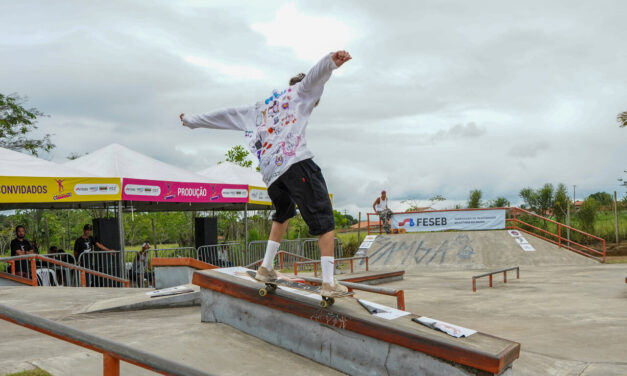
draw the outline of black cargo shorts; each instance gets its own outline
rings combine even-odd
[[[276,222],[282,223],[296,215],[295,206],[297,205],[300,212],[309,229],[309,233],[313,235],[321,235],[333,230],[335,226],[332,206],[325,181],[320,168],[312,159],[306,159],[293,165],[268,187],[268,194],[276,210],[272,218]]]

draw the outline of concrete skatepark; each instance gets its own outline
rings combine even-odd
[[[371,270],[405,269],[404,280],[391,282],[384,286],[405,289],[406,311],[467,327],[521,344],[520,358],[513,363],[512,375],[627,375],[627,316],[626,264],[604,265],[531,236],[525,236],[537,251],[525,253],[506,231],[490,231],[379,236],[368,251]],[[184,299],[160,308],[142,306],[147,289],[125,289],[0,287],[0,301],[4,304],[185,363],[196,368],[218,374],[233,375],[253,372],[265,374],[340,374],[335,370],[273,345],[221,323],[201,323],[201,310],[192,299]],[[0,320],[0,330],[4,339],[0,344],[0,374],[39,366],[55,375],[101,374],[102,357],[96,353]],[[487,279],[478,280],[478,292],[472,293],[471,277],[481,272],[509,266],[520,266],[521,278],[502,283],[501,276],[495,276],[493,288],[489,288]],[[393,307],[393,298],[359,291],[358,297]],[[134,366],[123,364],[122,374],[153,374]]]

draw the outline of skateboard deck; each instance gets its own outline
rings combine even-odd
[[[248,270],[246,273],[258,283],[262,283],[266,286],[260,289],[259,290],[259,295],[264,296],[275,291],[280,286],[294,289],[314,294],[320,295],[321,299],[319,305],[323,308],[331,306],[335,301],[334,297],[327,297],[321,296],[321,286],[315,286],[303,283],[293,279],[287,278],[280,278],[266,282],[257,281],[255,278],[257,272]],[[352,292],[347,292],[347,293],[335,298],[339,298],[351,297],[355,294]]]

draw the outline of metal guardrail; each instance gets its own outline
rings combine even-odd
[[[120,251],[93,251],[91,252],[82,252],[79,256],[77,265],[92,270],[123,279],[127,279],[126,271],[124,267],[124,260]],[[87,276],[87,287],[121,287],[121,285],[110,279],[102,278],[91,274]]]
[[[343,281],[337,281],[349,289],[349,291],[357,290],[374,293],[396,297],[397,301],[397,309],[405,311],[404,290],[387,288],[356,283]],[[318,278],[307,277],[303,276],[298,276],[305,281],[319,286],[322,282],[322,280]]]
[[[4,263],[10,265],[9,272],[0,272],[0,275],[4,278],[28,285],[35,286],[43,285],[48,286],[63,286],[63,282],[68,286],[76,287],[80,286],[85,287],[89,286],[89,282],[98,279],[105,281],[99,287],[109,286],[114,287],[122,286],[129,287],[129,281],[123,278],[64,262],[38,254],[29,254],[31,255],[14,256],[0,259],[0,264]],[[57,277],[60,273],[61,277]]]
[[[126,345],[79,330],[35,315],[0,304],[0,318],[7,321],[56,338],[99,352],[103,355],[103,376],[119,376],[120,360],[165,375],[190,376],[211,376],[211,374],[159,356],[142,351]]]
[[[340,263],[349,262],[350,266],[351,273],[355,272],[354,271],[354,261],[357,260],[365,259],[365,271],[369,270],[369,256],[356,256],[358,257],[342,258],[334,258],[334,265]],[[300,261],[295,263],[294,268],[294,274],[297,275],[299,266],[309,265],[313,265],[314,277],[317,277],[318,265],[321,264],[321,260],[313,260],[309,261]]]
[[[245,251],[241,243],[237,242],[229,242],[213,245],[206,245],[197,248],[197,259],[204,262],[220,267],[244,266],[247,263]]]
[[[503,273],[504,279],[504,283],[507,283],[507,271],[514,270],[516,270],[516,278],[519,279],[520,277],[519,266],[515,266],[517,267],[513,267],[500,270],[486,273],[478,275],[472,277],[472,280],[473,292],[476,292],[476,279],[483,278],[481,277],[489,276],[489,287],[493,287],[493,276],[494,274]]]

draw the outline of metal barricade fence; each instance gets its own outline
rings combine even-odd
[[[133,287],[144,288],[154,287],[154,271],[150,266],[150,261],[153,256],[150,249],[143,252],[139,251],[125,251],[125,259],[124,268],[125,274]]]
[[[78,266],[93,270],[101,273],[120,278],[126,279],[126,271],[124,267],[124,258],[120,251],[93,251],[89,252],[84,252],[79,255]],[[122,287],[120,283],[112,280],[92,275],[87,275],[87,287]]]
[[[197,250],[193,247],[179,247],[177,248],[151,249],[147,251],[149,251],[153,257],[165,258],[188,257],[193,258],[197,258]]]
[[[251,241],[248,245],[248,251],[245,256],[245,265],[251,264],[261,259],[264,257],[267,244],[267,241]]]
[[[60,265],[40,260],[37,260],[37,266],[38,282],[42,282],[39,285],[53,286],[51,285],[76,287],[80,286],[79,276],[77,271]],[[73,255],[69,253],[53,253],[42,255],[42,256],[66,263],[76,265],[76,261]],[[47,269],[47,271],[40,271],[40,269]],[[55,281],[55,285],[51,283]]]
[[[224,267],[241,266],[246,265],[245,252],[241,243],[237,242],[229,242],[213,245],[206,245],[202,246],[197,249],[197,256],[198,260],[220,267]]]
[[[309,259],[315,260],[319,260],[321,256],[318,239],[311,238],[307,238],[302,240],[302,247],[303,251],[301,255]],[[342,244],[340,238],[334,238],[334,258],[342,258],[343,256]],[[306,264],[304,265],[298,265],[298,269],[297,272],[304,271],[313,271],[313,264]]]

